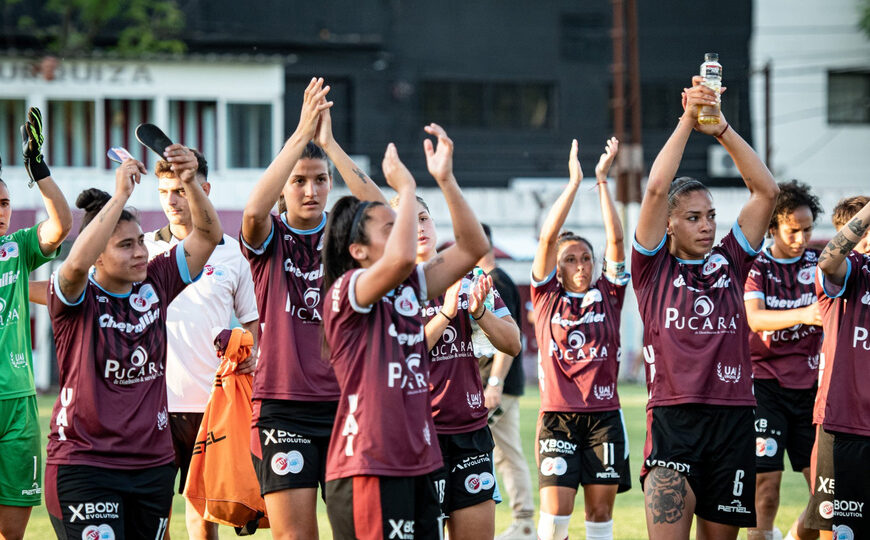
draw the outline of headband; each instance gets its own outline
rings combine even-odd
[[[703,189],[707,189],[707,187],[701,182],[695,179],[690,179],[692,180],[687,181],[672,191],[668,196],[669,202],[673,201],[673,199],[681,193],[691,188],[699,187]]]

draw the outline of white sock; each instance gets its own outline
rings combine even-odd
[[[585,522],[586,532],[586,540],[613,540],[613,520],[605,522],[593,522],[587,521]]]
[[[783,539],[786,540],[799,540],[799,539],[793,536],[790,531],[789,531],[788,535]]]
[[[568,530],[570,519],[570,515],[566,516],[557,516],[541,512],[539,517],[538,530],[538,540],[567,540],[568,536]]]

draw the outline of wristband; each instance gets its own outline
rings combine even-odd
[[[439,310],[439,314],[443,316],[446,319],[451,322],[453,321],[453,318],[446,315],[443,311],[444,310]]]
[[[730,127],[730,123],[728,124],[726,124],[725,128],[717,135],[714,137],[718,139],[722,137]]]
[[[484,309],[479,317],[475,317],[473,316],[475,315],[471,314],[472,319],[476,321],[480,320],[485,314],[487,310],[486,305],[484,305]]]

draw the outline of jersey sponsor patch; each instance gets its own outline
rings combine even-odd
[[[564,475],[567,471],[567,463],[565,459],[561,457],[546,457],[541,462],[541,473],[545,476],[559,476]]]
[[[304,459],[302,455],[299,451],[294,450],[288,453],[278,452],[274,454],[271,460],[271,466],[273,471],[280,476],[284,476],[291,473],[294,474],[298,474],[302,470],[304,463]]]
[[[115,540],[115,534],[113,528],[107,524],[101,524],[98,526],[94,525],[90,525],[82,531],[82,540]]]
[[[20,251],[17,242],[11,241],[0,245],[0,261],[4,261],[8,260],[12,258],[17,258]]]

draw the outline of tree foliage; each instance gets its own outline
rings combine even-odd
[[[860,0],[860,4],[859,7],[860,11],[859,26],[868,38],[870,38],[870,0]]]
[[[90,53],[97,47],[127,56],[135,56],[144,53],[183,53],[186,48],[185,43],[179,39],[185,24],[184,15],[174,0],[46,0],[39,16],[25,15],[18,19],[18,28],[28,32],[48,51],[60,55]],[[17,4],[21,0],[6,0]]]

